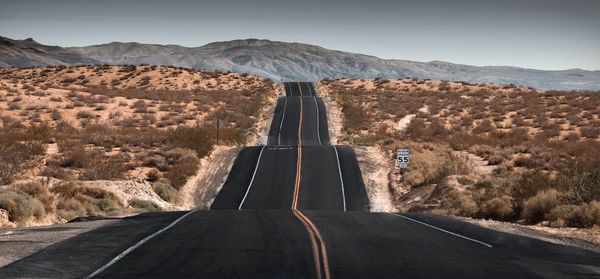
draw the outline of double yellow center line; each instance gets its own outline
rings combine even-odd
[[[294,192],[292,204],[292,211],[297,209],[298,200],[300,189],[301,176],[302,166],[302,139],[301,134],[302,136],[303,106],[303,101],[301,96],[300,99],[300,109],[299,118],[298,135],[297,156],[297,160],[296,175],[294,187]]]
[[[330,279],[330,273],[326,245],[324,239],[318,229],[310,219],[300,211],[297,209],[300,189],[302,168],[302,130],[303,108],[303,95],[301,85],[298,83],[301,95],[300,98],[300,110],[299,117],[297,155],[296,177],[295,180],[293,197],[291,209],[296,218],[302,223],[308,233],[311,244],[316,275],[318,279],[324,278],[326,279]]]
[[[300,211],[293,209],[293,214],[301,221],[309,235],[311,243],[316,274],[318,279],[323,278],[323,274],[325,279],[331,279],[330,274],[329,265],[326,246],[323,238],[318,229],[311,220],[307,217]]]

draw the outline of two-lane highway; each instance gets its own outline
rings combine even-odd
[[[286,96],[282,96],[278,100],[269,132],[268,145],[328,145],[329,141],[328,126],[325,106],[321,98],[313,95],[309,96],[301,95],[304,93],[290,93]],[[316,94],[311,89],[312,94]],[[312,88],[311,84],[308,88]]]
[[[515,278],[600,278],[600,254],[584,250],[490,230],[448,217],[425,214],[368,213],[369,203],[356,158],[350,146],[330,146],[325,108],[311,83],[285,83],[286,96],[279,99],[269,135],[268,145],[245,148],[239,153],[225,184],[209,210],[141,214],[63,241],[0,269],[0,278],[279,278]]]
[[[360,172],[353,150],[349,147],[330,145],[326,111],[322,99],[316,95],[316,91],[311,83],[284,83],[286,95],[279,98],[269,133],[268,145],[260,148],[258,154],[254,146],[251,151],[243,151],[237,158],[230,176],[212,205],[211,209],[299,209],[314,210],[369,211],[369,203]],[[246,179],[240,179],[239,173],[243,173]]]
[[[40,252],[0,269],[0,278],[83,278],[99,270],[95,278],[326,278],[325,267],[331,278],[514,278],[600,278],[600,257],[598,253],[486,229],[447,217],[424,214],[405,214],[329,211],[301,211],[317,229],[325,247],[326,263],[319,238],[312,239],[313,234],[308,234],[306,225],[291,210],[209,210],[194,212],[166,230],[133,249],[137,243],[161,228],[166,227],[188,212],[149,213],[123,219],[115,224],[74,237],[46,248]],[[110,265],[106,266],[113,259],[118,259]]]

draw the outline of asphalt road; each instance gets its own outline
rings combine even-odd
[[[321,98],[316,96],[316,91],[311,83],[285,83],[286,95],[278,99],[269,133],[268,145],[263,147],[250,147],[240,153],[224,186],[210,209],[291,209],[316,210],[369,211],[369,203],[360,172],[353,150],[346,146],[334,146],[329,144],[326,109]]]
[[[322,100],[320,97],[280,97],[277,102],[267,141],[267,145],[328,145],[330,141],[328,131],[326,109]],[[301,137],[297,136],[301,133]]]
[[[405,214],[401,216],[383,213],[328,211],[302,211],[319,230],[327,250],[327,264],[330,278],[579,278],[600,278],[600,254],[491,230],[446,217],[423,214]],[[321,258],[321,254],[315,255],[311,246],[311,238],[291,210],[210,210],[194,212],[167,230],[144,243],[98,274],[94,278],[320,278],[325,278],[322,269],[318,270],[313,258]],[[153,231],[168,225],[186,212],[165,213],[150,213],[128,218],[106,227],[83,234],[51,246],[41,252],[0,269],[0,278],[33,277],[58,278],[83,278],[101,267]]]
[[[302,160],[298,169],[298,146],[278,146],[250,147],[242,150],[235,161],[231,172],[222,189],[213,203],[211,209],[291,209],[296,191],[298,196],[297,209],[314,210],[369,211],[369,203],[360,172],[353,150],[346,146],[306,146],[302,147]],[[299,175],[299,186],[295,187]]]
[[[600,254],[572,247],[559,245],[487,229],[451,218],[427,214],[368,213],[369,203],[356,158],[350,146],[330,146],[325,109],[311,83],[285,83],[286,96],[279,99],[269,135],[268,145],[245,148],[239,153],[225,184],[213,204],[211,210],[141,214],[77,236],[50,246],[39,252],[0,269],[0,278],[46,277],[50,278],[360,278],[600,278]]]

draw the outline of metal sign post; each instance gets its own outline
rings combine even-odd
[[[216,116],[217,117],[213,119],[213,124],[216,128],[216,145],[219,145],[219,130],[224,127],[228,120],[227,117],[221,117],[221,114],[217,112]]]

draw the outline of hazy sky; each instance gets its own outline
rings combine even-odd
[[[427,61],[436,60],[475,65],[508,65],[544,69],[558,69],[577,68],[600,70],[600,0],[421,0],[415,1],[381,0],[358,1],[354,0],[337,1],[317,0],[214,0],[210,1],[175,0],[0,0],[0,35],[18,39],[31,37],[41,43],[65,46],[80,46],[118,41],[136,41],[145,43],[176,44],[187,46],[198,46],[214,41],[248,38],[257,38],[314,44],[333,49],[374,55],[380,57]]]

